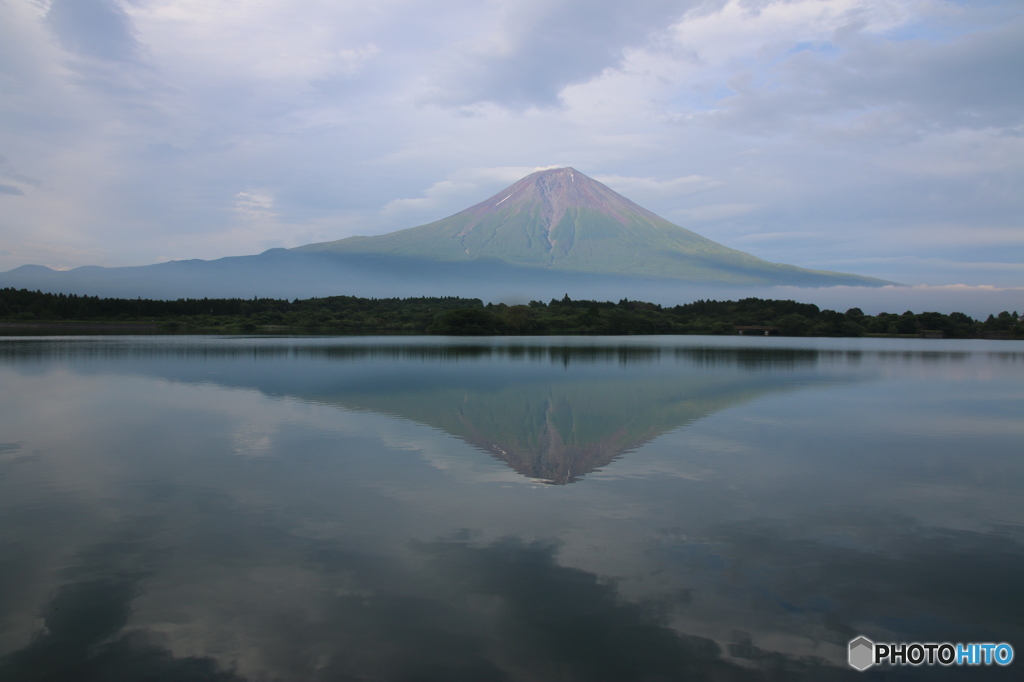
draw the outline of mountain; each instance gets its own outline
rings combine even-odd
[[[729,292],[696,291],[693,286],[722,287],[787,285],[814,287],[839,286],[881,286],[894,283],[855,275],[806,269],[767,261],[717,243],[666,221],[571,167],[535,172],[477,205],[433,223],[378,236],[357,237],[210,261],[188,260],[133,267],[105,268],[90,265],[63,272],[31,264],[0,274],[0,287],[129,298],[277,297],[302,298],[343,294],[371,297],[455,295],[488,300],[539,300],[568,293],[575,299],[608,299],[629,298],[674,303],[699,296],[730,296]]]
[[[571,167],[539,171],[525,177],[486,200],[456,214],[429,224],[379,236],[358,237],[297,247],[293,251],[303,253],[358,254],[424,258],[460,262],[491,258],[515,266],[592,274],[637,276],[722,284],[879,285],[890,283],[849,274],[804,269],[789,265],[772,263],[720,244],[671,223]]]

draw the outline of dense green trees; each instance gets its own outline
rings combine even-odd
[[[343,296],[290,301],[275,299],[182,299],[177,301],[116,299],[0,289],[0,322],[57,322],[61,321],[155,323],[166,329],[226,331],[273,331],[282,329],[339,333],[424,333],[458,335],[513,335],[734,334],[737,326],[775,326],[786,336],[920,335],[958,337],[1024,338],[1024,325],[1015,313],[1005,311],[979,322],[962,313],[942,314],[936,312],[866,315],[857,307],[842,313],[795,301],[748,298],[737,301],[700,301],[672,307],[624,299],[618,302],[574,301],[567,296],[545,303],[532,300],[528,305],[484,304],[479,299],[445,298],[371,299]]]
[[[156,323],[167,329],[226,329],[234,331],[272,330],[276,328],[321,329],[338,333],[424,333],[439,313],[452,309],[483,308],[480,299],[444,298],[374,299],[342,296],[289,301],[280,299],[181,299],[174,301],[139,299],[117,299],[58,294],[45,294],[23,290],[0,289],[0,320],[11,322],[86,321]]]
[[[749,298],[738,301],[699,301],[669,308],[649,303],[624,300],[619,302],[573,301],[566,297],[545,303],[533,301],[527,306],[488,305],[470,315],[460,311],[444,312],[430,328],[430,333],[451,334],[590,334],[607,335],[630,334],[734,334],[736,326],[758,326],[777,327],[783,335],[800,336],[929,335],[951,337],[995,336],[1024,337],[1024,324],[1017,321],[1016,314],[1006,313],[982,323],[960,313],[945,315],[937,312],[867,315],[857,307],[844,313],[820,309],[815,305],[786,301]]]

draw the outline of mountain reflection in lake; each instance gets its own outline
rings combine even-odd
[[[1024,656],[1024,462],[1019,455],[1024,434],[1024,345],[1015,342],[676,337],[462,341],[410,338],[22,337],[0,341],[0,680],[678,680],[1015,678],[1020,661],[1007,668],[903,668],[857,673],[845,665],[846,643],[860,633],[879,641],[1007,641]]]

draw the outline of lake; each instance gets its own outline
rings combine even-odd
[[[1024,343],[1014,341],[720,337],[547,338],[82,336],[0,340],[0,680],[670,680],[1021,679],[1021,665],[878,667],[859,673],[847,664],[848,642],[861,635],[875,642],[1005,642],[1024,653]]]

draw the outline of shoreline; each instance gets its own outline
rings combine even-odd
[[[151,323],[111,322],[0,322],[0,337],[9,336],[4,332],[13,332],[19,335],[34,332],[51,332],[38,335],[68,335],[78,332],[86,332],[94,334],[136,332],[152,335],[180,336],[185,335],[220,335],[243,336],[279,335],[294,336],[450,336],[486,338],[505,336],[541,337],[566,335],[557,333],[495,334],[433,334],[426,331],[416,332],[381,329],[343,332],[324,327],[296,327],[277,325],[269,325],[252,328],[228,327],[205,327]],[[1023,337],[994,333],[970,336],[940,336],[929,333],[905,334],[889,334],[867,333],[856,337],[849,337],[825,335],[781,335],[773,334],[768,338],[870,338],[956,340],[973,339],[1022,341]],[[641,333],[625,334],[591,333],[569,334],[572,336],[599,337],[618,336],[755,336],[736,332],[714,334],[689,332],[691,333]]]
[[[136,330],[155,331],[161,331],[162,327],[159,323],[106,322],[69,322],[65,321],[43,322],[0,322],[0,332],[8,329],[13,330],[38,329],[73,331],[77,330],[97,330],[120,331]]]

